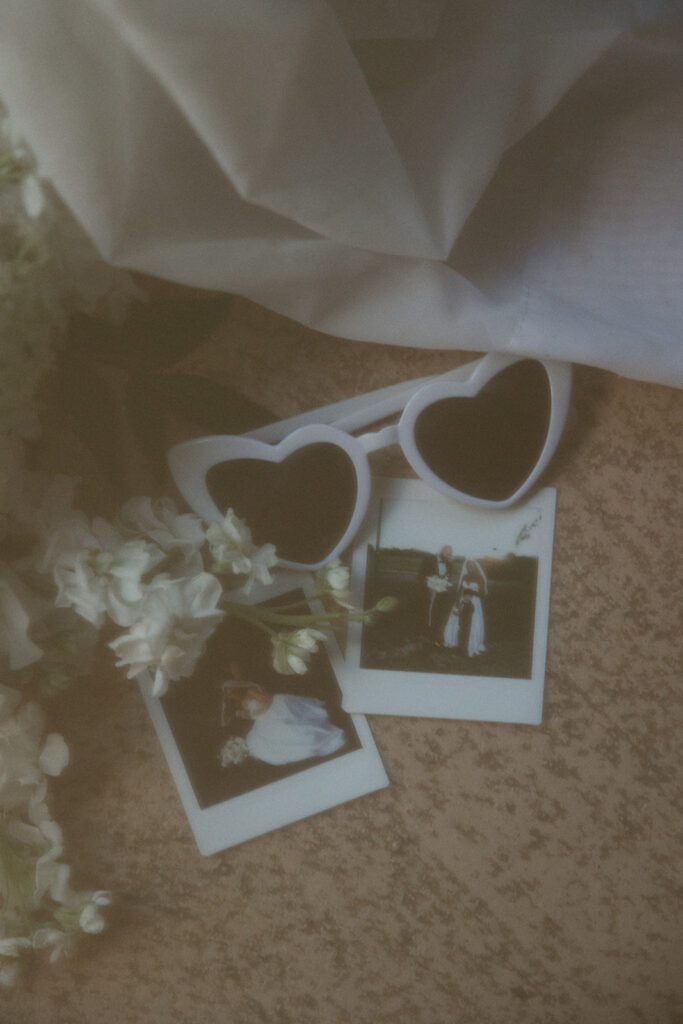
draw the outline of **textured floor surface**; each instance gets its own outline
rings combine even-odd
[[[68,965],[38,965],[0,1004],[3,1024],[504,1024],[672,1024],[683,1021],[683,949],[680,737],[683,726],[680,585],[683,394],[578,367],[570,422],[556,460],[544,482],[558,489],[544,724],[538,727],[383,717],[369,721],[392,784],[389,788],[209,858],[199,856],[153,730],[136,688],[117,675],[106,655],[88,685],[66,696],[52,713],[72,749],[72,765],[54,787],[56,815],[65,828],[68,855],[81,885],[111,888],[117,896],[108,933],[91,940]],[[322,337],[240,300],[231,300],[199,349],[186,357],[186,369],[232,386],[282,416],[382,384],[449,367],[453,355],[354,344]],[[129,492],[145,491],[145,468],[131,451]]]

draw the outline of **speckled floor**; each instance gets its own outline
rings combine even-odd
[[[681,783],[682,702],[680,584],[683,394],[578,367],[571,417],[560,451],[544,481],[558,489],[544,724],[537,727],[385,717],[369,719],[392,786],[207,859],[199,856],[139,692],[116,673],[105,653],[89,684],[69,693],[51,712],[72,749],[72,766],[53,788],[56,813],[65,828],[69,860],[83,886],[110,887],[117,896],[108,933],[87,943],[67,966],[38,965],[0,1004],[4,1024],[452,1024],[672,1024],[683,1021]],[[185,367],[228,384],[282,416],[383,384],[451,366],[454,355],[347,343],[318,335],[238,299],[229,301],[201,347],[186,357]],[[131,450],[127,492],[148,490],[145,466]],[[90,471],[68,445],[61,448],[60,467]]]

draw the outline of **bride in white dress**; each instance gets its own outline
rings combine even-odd
[[[459,604],[456,599],[452,606],[445,624],[443,634],[443,646],[450,649],[458,647],[460,636],[460,625]]]
[[[273,765],[280,765],[332,754],[344,746],[347,738],[345,731],[331,722],[323,702],[319,699],[288,694],[269,695],[257,684],[227,681],[223,686],[223,724],[226,724],[226,709],[230,703],[237,717],[252,719],[253,723],[244,740],[247,755]]]
[[[466,605],[471,606],[471,617],[466,650],[462,650],[469,658],[485,652],[485,628],[482,599],[488,593],[486,576],[478,561],[471,559],[466,559],[463,565],[458,586],[459,604],[461,616]],[[462,646],[465,642],[465,636],[461,641]]]

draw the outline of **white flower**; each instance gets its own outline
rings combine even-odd
[[[12,987],[16,983],[20,968],[19,958],[31,948],[31,941],[25,936],[10,936],[0,939],[0,986],[6,988]]]
[[[31,944],[29,940],[24,937],[17,936],[8,938],[0,939],[0,957],[18,957],[25,949],[29,948]]]
[[[98,934],[105,928],[105,921],[99,908],[110,905],[111,897],[109,893],[104,891],[100,891],[91,894],[84,904],[79,917],[79,925],[82,931],[91,934]]]
[[[0,984],[12,984],[17,974],[11,962],[32,945],[35,949],[50,948],[52,961],[72,947],[72,933],[79,930],[93,933],[101,930],[104,924],[99,909],[110,901],[108,893],[77,893],[69,886],[70,868],[58,860],[63,851],[62,829],[49,815],[45,773],[55,775],[62,771],[68,761],[68,751],[62,738],[53,732],[43,739],[43,713],[34,703],[20,704],[19,694],[1,686],[0,691],[0,812],[3,827],[0,833],[0,859],[5,900],[0,920]]]
[[[172,499],[163,498],[155,502],[150,497],[137,497],[129,500],[121,511],[120,519],[123,529],[144,535],[157,544],[164,553],[180,555],[183,561],[183,575],[195,575],[203,569],[203,562],[199,553],[206,539],[205,527],[200,517],[192,513],[180,513]]]
[[[33,949],[51,949],[50,959],[52,963],[63,955],[69,955],[75,948],[78,930],[90,934],[99,934],[105,928],[105,921],[101,913],[101,908],[110,904],[112,898],[108,892],[102,891],[91,893],[76,893],[69,891],[63,904],[54,914],[54,920],[62,927],[56,927],[52,924],[41,927],[33,935]]]
[[[312,654],[318,650],[320,640],[324,639],[324,635],[321,631],[310,628],[302,628],[288,632],[281,632],[272,638],[273,652],[273,665],[276,671],[282,674],[302,674],[306,672],[308,662]]]
[[[349,588],[350,580],[350,570],[338,560],[334,560],[317,572],[315,578],[315,591],[321,596],[326,595],[332,597],[337,604],[344,608],[351,610],[355,608]]]
[[[25,210],[28,216],[33,219],[37,218],[43,213],[46,203],[45,194],[38,178],[34,173],[29,173],[23,177],[20,186],[21,199]]]
[[[208,573],[202,573],[194,578],[175,580],[158,576],[149,589],[139,610],[139,616],[128,632],[111,641],[109,645],[117,655],[117,667],[128,667],[127,678],[135,678],[148,671],[153,673],[153,694],[159,696],[166,692],[169,682],[191,675],[208,639],[224,614],[217,606],[223,591],[216,577]]]
[[[164,558],[164,553],[157,546],[143,540],[124,540],[115,528],[102,519],[95,519],[90,527],[85,517],[76,516],[57,527],[46,540],[37,558],[39,571],[51,569],[58,591],[55,603],[58,607],[72,607],[78,614],[99,628],[107,615],[118,625],[129,626],[136,620],[139,605],[145,593],[143,577]]]
[[[277,564],[278,560],[274,545],[268,543],[259,547],[255,547],[252,552],[250,558],[251,565],[245,589],[249,590],[253,582],[269,585],[274,580],[269,570]]]
[[[58,776],[69,763],[69,750],[62,736],[56,733],[50,733],[45,740],[40,754],[39,765],[42,771],[46,774],[52,776]]]
[[[53,926],[48,925],[37,929],[33,936],[33,949],[38,950],[50,949],[49,962],[54,963],[62,957],[71,955],[75,948],[77,940],[75,932],[63,930]]]
[[[214,559],[216,571],[230,570],[236,573],[248,573],[250,568],[249,556],[253,547],[251,532],[245,523],[237,517],[232,509],[228,509],[224,519],[219,523],[211,523],[207,530],[207,538],[210,550]]]
[[[253,542],[251,532],[245,522],[237,517],[232,509],[229,509],[221,523],[213,523],[208,527],[206,535],[214,562],[214,572],[230,572],[248,577],[245,587],[248,591],[254,581],[267,584],[273,581],[269,570],[278,562],[274,546],[268,543],[258,548]]]
[[[29,703],[15,709],[11,698],[3,687],[3,703],[0,709],[0,812],[5,814],[26,809],[35,792],[42,782],[43,776],[39,763],[44,716],[37,704]]]
[[[62,853],[61,848],[55,847],[39,858],[36,863],[35,880],[35,894],[38,901],[42,900],[47,893],[54,902],[61,904],[68,904],[73,898],[73,892],[69,886],[71,869],[68,865],[62,863],[57,859]]]

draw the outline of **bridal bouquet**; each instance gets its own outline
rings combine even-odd
[[[429,590],[435,594],[444,592],[450,588],[451,584],[447,576],[439,576],[435,574],[427,577],[426,584]]]
[[[157,697],[178,679],[190,677],[214,630],[227,614],[258,624],[271,637],[273,666],[281,673],[303,673],[327,630],[337,622],[371,615],[353,606],[348,590],[348,570],[337,562],[318,572],[311,596],[322,600],[327,610],[280,611],[239,600],[254,584],[269,585],[276,571],[277,553],[271,544],[255,545],[247,525],[229,509],[222,521],[208,525],[194,514],[180,511],[170,498],[129,498],[112,519],[87,515],[75,506],[77,481],[67,475],[50,475],[30,469],[30,447],[40,433],[39,401],[66,338],[73,311],[120,319],[139,292],[127,274],[105,266],[51,189],[39,179],[29,150],[13,136],[0,108],[0,658],[0,686],[0,985],[14,984],[23,956],[45,949],[51,961],[70,951],[82,934],[102,932],[111,895],[105,891],[78,891],[71,886],[71,869],[64,861],[64,836],[50,813],[48,783],[65,769],[70,757],[64,737],[49,731],[38,699],[61,690],[88,674],[97,644],[107,642],[116,664],[129,679],[147,676]],[[372,611],[388,609],[386,601]]]

